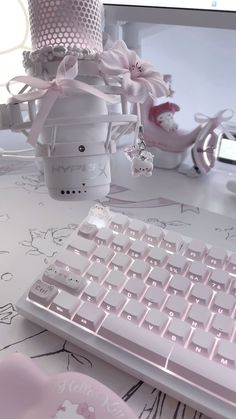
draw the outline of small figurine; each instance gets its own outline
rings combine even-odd
[[[152,175],[153,167],[153,155],[149,152],[145,151],[140,153],[140,155],[135,157],[132,159],[131,170],[133,176],[138,176],[142,175],[146,176],[150,176]]]
[[[142,124],[139,128],[138,138],[137,139],[137,143],[126,148],[124,151],[127,158],[131,163],[131,172],[133,176],[138,176],[142,175],[147,176],[151,176],[153,171],[153,158],[154,158],[153,154],[146,150],[146,145],[144,140],[143,129]]]
[[[165,102],[165,103],[155,106],[154,106],[150,109],[149,116],[149,120],[164,129],[166,132],[175,131],[178,129],[178,126],[174,119],[174,113],[180,111],[180,107],[176,104],[169,102]]]
[[[87,221],[91,224],[92,224],[100,228],[101,227],[105,227],[106,223],[111,219],[111,213],[109,208],[105,206],[100,203],[97,203],[90,208]]]

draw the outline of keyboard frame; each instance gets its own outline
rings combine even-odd
[[[214,419],[236,419],[236,400],[234,405],[230,402],[209,391],[205,388],[202,388],[171,372],[140,357],[94,333],[80,325],[74,324],[64,317],[30,301],[27,296],[30,288],[42,275],[43,271],[32,283],[28,290],[23,294],[16,304],[16,309],[20,315],[57,335],[96,356],[152,386],[153,386],[166,393],[172,397],[183,402],[195,409]],[[70,243],[73,238],[78,232],[80,225],[71,236],[68,241],[58,254],[51,260],[52,265],[57,258],[59,254],[63,252]],[[186,243],[191,238],[181,234]],[[85,217],[80,224],[81,226],[90,217]],[[110,211],[113,216],[118,213]],[[165,228],[165,232],[172,231]],[[227,253],[231,254],[232,250]],[[214,245],[209,243],[206,244]]]
[[[141,358],[114,344],[78,325],[74,325],[62,317],[32,303],[27,299],[28,291],[19,299],[16,305],[16,309],[22,316],[81,348],[122,370],[134,376],[150,385],[154,386],[171,396],[215,419],[235,419],[236,415],[236,407],[208,391],[199,387],[176,375]]]

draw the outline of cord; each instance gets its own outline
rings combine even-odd
[[[16,154],[20,154],[24,152],[35,151],[33,150],[35,149],[31,148],[16,150],[5,150],[2,148],[0,148],[0,156],[4,154],[10,154],[8,155],[13,154],[13,155]]]
[[[35,156],[29,156],[25,155],[21,156],[20,154],[22,153],[34,151],[34,148],[30,148],[18,150],[5,150],[2,148],[0,148],[0,158],[8,159],[12,159],[12,158],[16,159],[27,160],[34,160],[35,158]]]
[[[5,159],[11,159],[15,158],[13,159],[28,160],[34,160],[35,158],[35,156],[25,156],[11,155],[5,154],[1,156],[0,157],[1,157]]]

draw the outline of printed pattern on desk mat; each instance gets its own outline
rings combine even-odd
[[[10,180],[11,186],[9,188],[9,178],[2,176],[0,180],[0,190],[4,189],[4,200],[0,206],[0,233],[2,238],[0,249],[0,282],[1,290],[0,311],[1,315],[0,330],[0,357],[4,357],[8,354],[17,351],[23,352],[35,360],[39,366],[49,373],[53,373],[69,370],[79,371],[90,375],[108,385],[122,397],[133,409],[139,419],[204,419],[204,415],[169,397],[160,391],[151,387],[93,356],[32,323],[22,319],[15,311],[14,303],[20,296],[27,286],[27,282],[23,280],[25,276],[30,284],[37,274],[44,269],[54,251],[59,251],[60,247],[53,240],[44,242],[43,237],[53,236],[53,231],[58,231],[71,224],[78,224],[84,217],[84,213],[79,218],[77,205],[67,204],[66,206],[59,202],[51,200],[46,193],[41,193],[41,182],[39,188],[32,186],[32,177],[28,178],[30,183],[27,187],[27,178],[20,175],[12,175]],[[165,228],[178,231],[185,235],[198,234],[214,235],[214,241],[221,246],[227,239],[227,247],[235,244],[235,224],[234,220],[193,207],[159,197],[155,197],[149,200],[137,200],[127,188],[117,185],[113,185],[110,194],[102,203],[110,206],[113,211],[123,212],[131,216],[135,216]],[[44,251],[33,252],[38,238],[43,246]],[[28,264],[31,260],[30,272],[26,274],[24,266]],[[124,199],[125,191],[129,191],[129,200]],[[17,200],[20,204],[20,209],[12,204]],[[36,231],[43,233],[50,231],[50,234],[42,234],[37,237]],[[11,273],[15,265],[17,269]],[[88,210],[85,205],[84,212]],[[34,235],[29,233],[34,230]]]
[[[202,239],[207,242],[212,243],[216,246],[223,247],[227,247],[229,250],[236,251],[236,220],[216,213],[211,212],[201,208],[185,204],[161,197],[157,197],[152,199],[141,200],[133,199],[128,200],[117,196],[117,192],[108,194],[108,197],[101,201],[104,205],[108,205],[113,211],[121,212],[131,217],[136,217],[148,223],[156,225],[164,229],[175,230],[186,236]]]

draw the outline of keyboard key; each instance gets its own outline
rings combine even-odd
[[[31,287],[28,295],[29,299],[46,307],[47,307],[56,296],[58,294],[58,290],[55,286],[51,285],[48,284],[40,280],[37,280]]]
[[[130,277],[144,279],[148,274],[150,270],[150,268],[149,264],[143,261],[139,260],[135,260],[130,267],[130,268],[127,274],[129,278]]]
[[[105,287],[102,286],[96,282],[91,282],[84,291],[81,297],[84,300],[86,300],[90,302],[98,304],[103,298],[105,295],[107,291]]]
[[[184,242],[183,243],[183,238],[177,233],[170,231],[168,231],[165,235],[160,244],[160,246],[168,251],[175,253],[179,252]]]
[[[47,267],[48,268],[44,271],[43,278],[46,280],[55,280],[58,275],[60,275],[60,274],[63,270],[57,266],[53,264],[52,264]]]
[[[191,264],[186,275],[187,278],[194,282],[205,282],[209,274],[209,268],[201,262],[195,261],[191,263]]]
[[[219,338],[223,337],[231,339],[230,338],[233,332],[234,328],[234,321],[229,317],[222,314],[216,314],[213,318],[210,328],[210,331]]]
[[[119,293],[115,290],[110,290],[104,299],[101,306],[107,311],[110,312],[118,313],[123,307],[125,304],[127,300],[125,296],[124,295]]]
[[[149,225],[143,238],[144,241],[149,244],[155,246],[159,245],[160,242],[164,236],[164,232],[160,227],[152,225]]]
[[[191,324],[192,328],[193,327],[207,328],[206,327],[211,317],[211,312],[205,307],[199,304],[195,303],[190,307],[189,313],[188,311],[186,318],[186,321]]]
[[[212,302],[211,309],[214,311],[219,313],[220,314],[231,315],[234,309],[236,301],[235,297],[231,295],[227,294],[223,292],[218,292]]]
[[[111,244],[111,248],[118,252],[126,252],[129,247],[131,243],[131,241],[129,237],[122,234],[116,234],[113,239]]]
[[[116,214],[113,218],[109,227],[115,231],[120,232],[124,232],[126,228],[127,228],[129,223],[129,219],[126,215],[120,214]]]
[[[73,271],[78,274],[81,275],[83,274],[90,264],[90,261],[85,256],[79,255],[71,251],[67,250],[64,251],[64,252],[59,255],[58,256],[55,263],[60,266],[63,266],[64,269],[68,269],[69,271]]]
[[[229,273],[231,273],[235,275],[236,273],[236,253],[233,253],[230,257],[226,269]]]
[[[88,223],[89,222],[85,222],[81,224],[78,231],[78,234],[83,237],[90,240],[94,238],[98,230],[98,227],[97,229],[96,225]]]
[[[179,319],[172,319],[169,324],[165,333],[165,336],[174,342],[179,342],[177,343],[183,344],[185,343],[191,331],[191,326],[188,324],[184,322]]]
[[[136,219],[132,219],[130,222],[126,232],[126,234],[133,238],[138,239],[145,233],[146,227],[144,222],[140,220]]]
[[[117,270],[126,271],[127,269],[130,265],[132,261],[132,258],[129,256],[125,254],[119,252],[117,253],[116,253],[112,260],[110,264],[110,268],[113,269]]]
[[[145,259],[143,258],[146,257],[148,253],[150,248],[149,247],[147,244],[141,241],[136,240],[136,241],[132,243],[131,247],[129,249],[128,254],[133,258]]]
[[[149,330],[154,332],[161,333],[164,329],[169,320],[169,317],[164,313],[154,308],[153,308],[148,311],[148,312],[142,324],[142,326]]]
[[[188,306],[188,305],[187,301],[183,298],[179,296],[175,295],[171,295],[165,304],[164,311],[171,317],[177,317],[182,318]]]
[[[230,293],[234,296],[236,297],[236,278],[232,283],[230,290]]]
[[[114,252],[108,247],[104,245],[100,245],[102,246],[97,247],[91,259],[99,263],[100,262],[106,264],[111,260],[114,255]]]
[[[189,348],[197,353],[201,354],[205,356],[210,356],[212,350],[215,342],[215,338],[213,334],[200,329],[196,329],[193,333],[190,339],[189,346]]]
[[[98,245],[107,245],[112,241],[113,235],[113,231],[108,228],[104,227],[98,231],[96,235],[95,240]]]
[[[94,263],[90,266],[85,275],[85,277],[92,281],[102,282],[106,275],[108,271],[107,267],[103,264],[99,262],[92,262]]]
[[[144,292],[146,288],[145,284],[139,279],[133,278],[132,278],[128,280],[122,292],[127,295],[128,299],[129,298],[139,299]]]
[[[155,247],[151,249],[146,260],[152,266],[163,266],[166,262],[168,258],[168,256],[167,252],[163,249]]]
[[[164,288],[168,281],[170,277],[170,273],[166,270],[163,268],[158,267],[154,267],[150,273],[146,281],[146,283],[151,285],[160,287]]]
[[[105,313],[102,309],[102,308],[98,307],[94,304],[89,302],[85,302],[79,309],[76,313],[73,319],[74,322],[79,324],[86,328],[91,330],[95,332],[101,324],[103,320],[105,317]]]
[[[121,315],[128,320],[138,324],[141,321],[145,314],[147,310],[145,305],[141,303],[134,300],[130,300],[126,305],[123,310]]]
[[[106,226],[110,221],[112,217],[111,213],[109,208],[99,203],[97,203],[90,208],[87,219],[93,224],[95,224],[100,227],[102,226]]]
[[[224,366],[210,361],[204,357],[200,357],[199,354],[189,351],[187,353],[182,349],[180,345],[175,345],[170,355],[168,365],[168,369],[172,372],[204,388],[209,389],[216,394],[231,401],[231,402],[235,403],[236,397],[236,376],[235,371],[229,369],[226,374]]]
[[[221,340],[218,344],[215,351],[214,355],[214,359],[222,364],[222,365],[230,367],[234,369],[236,369],[236,344],[225,340]]]
[[[74,251],[78,254],[81,254],[85,256],[90,257],[92,253],[96,247],[96,245],[93,241],[77,235],[74,238],[70,243],[68,246],[68,249]]]
[[[215,268],[223,268],[224,265],[228,257],[228,256],[227,252],[223,249],[214,247],[212,247],[209,251],[205,259],[205,262],[206,264]]]
[[[43,277],[45,281],[53,284],[60,288],[63,288],[69,292],[76,292],[77,294],[81,292],[82,290],[86,285],[86,280],[79,275],[77,275],[74,273],[60,268],[55,265],[50,265],[45,271]]]
[[[175,254],[169,256],[168,263],[167,263],[165,268],[171,273],[174,274],[183,274],[186,270],[188,266],[188,264],[185,257],[181,255]]]
[[[163,290],[153,286],[150,286],[147,290],[143,298],[142,302],[148,306],[148,307],[159,308],[162,306],[167,296],[167,295]]]
[[[126,282],[127,278],[125,274],[124,274],[120,271],[111,271],[104,282],[104,285],[109,288],[113,288],[119,290],[120,290],[124,283]]]
[[[134,324],[122,318],[119,318],[111,314],[104,321],[98,332],[98,334],[129,351],[160,366],[165,367],[166,361],[173,346],[173,343],[164,339],[144,328],[139,328]]]
[[[205,243],[203,241],[195,239],[192,239],[188,245],[186,250],[185,252],[185,256],[196,261],[201,261],[204,257],[207,251],[207,247]]]
[[[185,296],[190,288],[191,284],[191,281],[188,279],[180,275],[176,274],[177,275],[173,275],[168,285],[167,292],[176,294],[180,295]]]
[[[195,284],[191,290],[190,292],[189,299],[190,301],[202,304],[206,306],[208,306],[212,297],[213,293],[212,289],[207,285],[199,284]]]
[[[76,297],[66,292],[62,291],[54,298],[54,299],[49,308],[50,310],[70,319],[80,305],[81,304],[80,300]]]
[[[228,273],[224,271],[219,269],[215,269],[211,274],[209,278],[208,283],[213,289],[218,290],[225,290],[227,289],[229,285],[231,280],[229,275]]]

